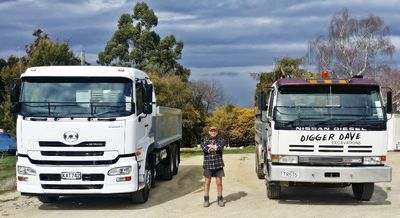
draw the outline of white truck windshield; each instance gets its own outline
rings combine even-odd
[[[305,87],[281,87],[278,93],[276,106],[274,109],[274,119],[279,122],[312,122],[327,123],[347,121],[351,121],[351,124],[356,124],[365,123],[369,121],[384,121],[384,111],[378,89],[377,87],[339,86],[309,86]]]
[[[23,82],[21,100],[21,114],[25,116],[54,117],[89,117],[126,116],[133,113],[132,90],[132,81],[126,78],[80,78],[76,77],[72,78],[46,77],[30,77],[28,78],[23,78]]]

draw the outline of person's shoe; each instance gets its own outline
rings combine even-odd
[[[203,207],[209,207],[210,205],[209,200],[209,196],[204,196],[204,200]]]
[[[224,207],[225,205],[224,200],[223,202],[223,197],[222,196],[218,196],[218,204],[220,207]]]

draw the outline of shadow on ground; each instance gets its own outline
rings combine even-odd
[[[43,204],[38,208],[41,210],[62,210],[66,209],[87,210],[109,210],[132,209],[137,209],[150,208],[152,207],[186,195],[195,191],[201,188],[203,184],[202,179],[202,167],[198,165],[180,165],[179,172],[171,181],[164,181],[156,180],[156,187],[151,188],[149,200],[143,204],[134,204],[129,197],[118,196],[74,197],[62,197],[57,203],[47,204]]]
[[[293,187],[283,188],[281,198],[278,202],[281,204],[296,204],[319,205],[391,205],[391,202],[387,200],[388,196],[387,192],[383,188],[379,186],[375,185],[374,193],[370,201],[359,201],[355,199],[352,191],[351,187],[341,188],[312,187]]]

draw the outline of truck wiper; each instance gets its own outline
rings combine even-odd
[[[128,112],[126,111],[117,111],[113,110],[115,111],[106,111],[94,114],[93,115],[92,117],[98,117],[103,115],[112,114],[117,114],[117,116],[121,114]]]

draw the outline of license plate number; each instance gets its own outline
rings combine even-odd
[[[299,176],[299,172],[293,171],[281,171],[281,176],[285,178],[299,178],[300,174]]]
[[[81,172],[62,172],[61,175],[61,179],[66,180],[81,180],[82,176],[81,177]]]

